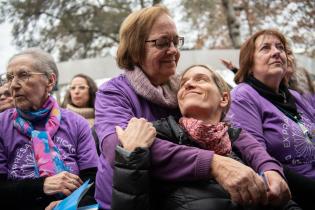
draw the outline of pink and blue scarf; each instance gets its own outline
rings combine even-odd
[[[66,171],[67,169],[63,161],[59,150],[52,140],[52,138],[58,130],[60,125],[61,115],[59,106],[54,98],[51,95],[44,104],[43,107],[36,111],[22,111],[17,108],[13,115],[14,127],[21,133],[29,137],[31,142],[34,153],[34,157],[36,162],[35,167],[35,175],[38,177],[47,176],[51,176],[57,174],[62,171]],[[31,122],[42,120],[46,119],[45,127],[45,131],[35,130]]]

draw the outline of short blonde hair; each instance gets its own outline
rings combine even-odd
[[[280,40],[284,47],[286,55],[287,53],[288,46],[287,41],[284,35],[276,30],[272,29],[266,29],[257,32],[251,36],[248,40],[243,43],[240,49],[240,53],[239,60],[240,67],[235,76],[234,80],[237,84],[243,82],[250,73],[254,63],[255,43],[258,37],[262,35],[271,35],[276,37]]]
[[[221,120],[223,120],[230,107],[231,101],[230,93],[231,89],[225,80],[216,72],[206,65],[199,64],[195,65],[190,66],[183,71],[181,75],[181,80],[185,74],[191,69],[195,67],[201,67],[207,69],[211,74],[212,78],[214,81],[222,97],[225,92],[228,94],[228,104],[223,111],[221,118]]]
[[[140,65],[145,57],[145,41],[146,41],[154,23],[157,19],[159,17],[164,14],[170,15],[169,10],[164,6],[160,5],[156,5],[151,7],[142,9],[138,11],[131,13],[123,22],[120,29],[119,35],[120,41],[117,53],[116,61],[118,66],[121,68],[129,70],[133,70],[136,65]]]

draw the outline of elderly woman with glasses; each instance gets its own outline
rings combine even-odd
[[[2,205],[10,206],[10,209],[44,209],[51,201],[61,199],[70,194],[82,184],[87,179],[94,180],[96,172],[98,159],[93,138],[88,124],[85,119],[80,116],[59,107],[56,101],[50,94],[56,82],[57,67],[52,57],[44,51],[35,48],[31,48],[15,55],[9,60],[6,76],[12,95],[15,107],[0,114],[0,195]],[[93,191],[83,202],[93,201]]]
[[[116,126],[122,127],[122,131],[117,127],[121,137],[126,141],[132,142],[147,137],[148,133],[142,131],[143,125],[147,121],[151,122],[170,115],[180,116],[176,95],[179,84],[179,79],[175,74],[178,61],[180,57],[180,49],[184,42],[184,38],[179,36],[175,25],[166,7],[159,5],[132,12],[123,22],[120,29],[120,42],[117,54],[117,65],[123,69],[124,73],[101,86],[97,92],[95,106],[96,115],[95,122],[96,131],[100,139],[100,145],[102,152],[96,180],[96,198],[103,209],[111,209],[113,169],[115,150],[129,157],[132,149],[119,147],[119,140],[116,131]],[[154,186],[158,188],[161,181],[163,186],[171,183],[184,181],[191,182],[203,180],[209,180],[213,178],[231,194],[234,201],[253,204],[266,202],[266,193],[262,181],[260,177],[252,170],[245,166],[233,167],[235,160],[217,155],[210,151],[177,144],[156,138],[151,148],[151,170]],[[251,190],[244,191],[236,190],[249,187]],[[131,118],[145,118],[139,122]],[[225,178],[228,174],[229,180]]]

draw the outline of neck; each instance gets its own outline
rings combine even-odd
[[[279,93],[279,87],[281,82],[282,81],[276,78],[264,78],[264,79],[257,77],[254,75],[254,77],[265,85],[273,91],[273,92],[278,93]]]
[[[192,118],[203,121],[206,124],[216,124],[220,122],[221,116],[222,113],[219,111],[217,111],[207,115],[200,112],[194,112],[199,114],[195,115],[190,115],[186,117]]]

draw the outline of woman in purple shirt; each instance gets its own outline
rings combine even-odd
[[[1,205],[14,209],[44,209],[51,201],[61,199],[70,194],[81,185],[83,181],[89,179],[94,180],[96,174],[98,158],[93,138],[87,122],[80,116],[59,107],[56,101],[50,94],[56,82],[57,67],[52,57],[47,53],[39,49],[31,48],[14,55],[9,61],[7,68],[6,76],[13,99],[15,108],[9,109],[0,114],[0,191]],[[82,202],[94,202],[93,193]]]
[[[96,180],[96,197],[102,208],[109,209],[111,204],[113,165],[115,148],[119,142],[116,134],[115,125],[125,129],[132,117],[143,118],[151,122],[170,115],[179,115],[176,93],[178,86],[178,79],[175,75],[177,63],[180,56],[179,48],[184,44],[184,38],[178,35],[175,23],[171,18],[167,9],[162,6],[154,6],[140,10],[129,15],[122,24],[120,31],[120,43],[117,53],[117,63],[120,68],[124,69],[124,73],[101,86],[97,92],[95,108],[95,126],[99,138],[102,153]],[[206,180],[212,178],[216,179],[230,194],[234,201],[243,204],[265,202],[266,196],[265,190],[258,187],[262,181],[256,173],[244,165],[234,169],[235,160],[215,154],[211,151],[175,144],[171,142],[162,140],[157,138],[151,148],[152,160],[152,176],[163,181],[173,182]],[[131,141],[139,137],[135,131],[132,135],[128,135]],[[223,179],[229,173],[229,179]],[[251,190],[236,190],[239,189],[248,189],[250,186]]]
[[[243,128],[253,135],[266,149],[268,153],[283,164],[289,173],[288,178],[290,188],[294,198],[303,208],[310,207],[304,204],[308,196],[314,195],[315,189],[314,185],[315,179],[315,109],[300,94],[295,91],[289,90],[285,84],[285,76],[287,69],[287,42],[284,36],[280,33],[274,30],[263,30],[256,33],[247,40],[242,46],[240,52],[240,68],[235,77],[235,81],[239,84],[232,92],[232,101],[229,116],[234,125]],[[304,184],[295,184],[299,175],[302,179]],[[298,175],[291,179],[292,172]],[[308,202],[313,203],[311,197]],[[295,197],[300,195],[300,199]],[[302,188],[297,192],[296,190]]]

